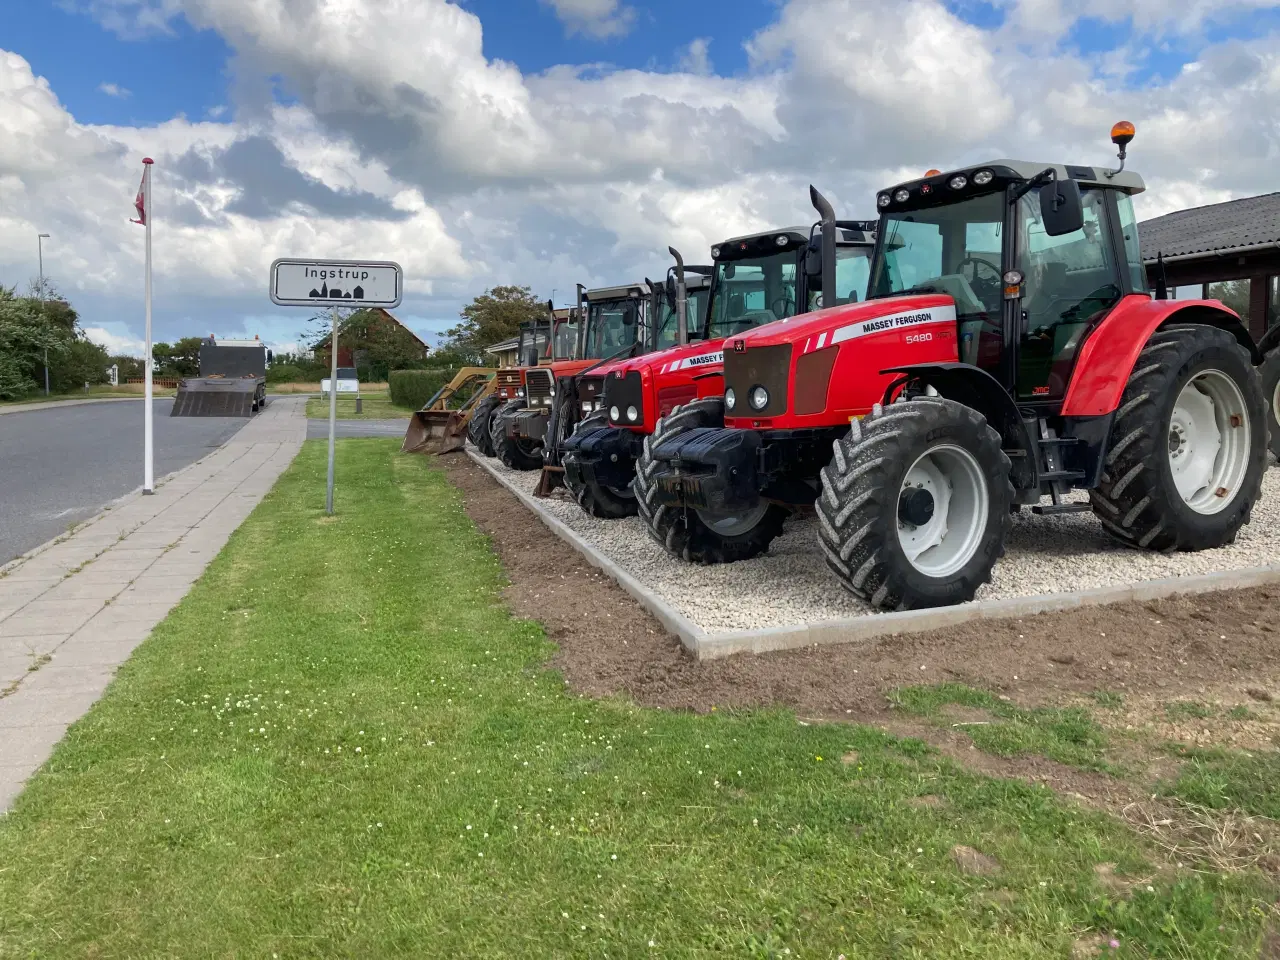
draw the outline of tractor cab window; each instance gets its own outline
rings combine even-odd
[[[1017,211],[1017,267],[1024,275],[1021,305],[1022,328],[1017,391],[1023,397],[1058,397],[1064,393],[1077,347],[1094,321],[1121,299],[1120,270],[1115,262],[1107,225],[1105,192],[1098,189],[1082,190],[1083,226],[1079,231],[1050,238],[1041,225],[1038,191],[1033,191],[1019,200]],[[1136,289],[1145,289],[1145,282]]]
[[[694,340],[699,336],[703,323],[709,292],[708,288],[704,287],[699,289],[687,291],[686,323],[689,337]],[[677,342],[677,315],[675,310],[668,306],[664,297],[660,311],[661,319],[659,323],[656,340],[656,350],[662,350],[675,346]]]
[[[622,298],[613,300],[596,301],[589,304],[588,315],[587,342],[583,359],[602,359],[613,356],[634,342],[640,320],[638,299],[633,298]]]
[[[1146,271],[1141,254],[1137,223],[1131,198],[1128,194],[1117,192],[1116,197],[1119,216],[1119,225],[1122,232],[1125,261],[1125,267],[1129,274],[1132,292],[1140,292],[1147,289]]]
[[[836,253],[836,300],[829,304],[821,292],[821,276],[810,277],[808,283],[808,310],[814,310],[827,306],[860,302],[866,295],[870,273],[870,258],[873,248],[868,245],[838,245]]]
[[[724,338],[782,318],[794,316],[797,312],[796,288],[797,272],[796,254],[793,249],[762,257],[716,263],[709,327],[709,338]]]
[[[960,340],[960,359],[995,372],[1002,353],[1001,312],[1003,299],[1002,276],[1002,251],[1005,205],[1005,193],[991,193],[940,206],[888,215],[880,225],[880,241],[867,296],[882,297],[907,294],[936,293],[948,295],[955,301]]]
[[[556,323],[553,341],[553,358],[557,360],[565,360],[574,358],[579,328],[576,320],[567,320]]]

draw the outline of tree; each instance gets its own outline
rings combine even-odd
[[[523,286],[497,286],[477,297],[460,312],[461,323],[447,331],[445,346],[464,356],[472,363],[483,363],[485,359],[484,349],[518,334],[521,323],[546,318],[546,306],[532,294],[531,288]]]
[[[15,399],[35,391],[43,382],[44,357],[48,352],[51,360],[50,367],[56,369],[55,359],[69,349],[75,340],[74,312],[67,304],[64,310],[50,310],[51,305],[29,297],[16,297],[11,289],[0,287],[0,399]],[[71,329],[67,329],[63,322],[69,314],[71,318]]]
[[[185,337],[171,345],[163,342],[153,344],[153,357],[159,367],[159,376],[179,378],[199,376],[199,354],[202,337]]]
[[[51,388],[52,392],[69,392],[80,389],[85,383],[100,384],[108,382],[106,370],[109,362],[106,350],[80,333],[58,352],[56,363],[51,361],[50,368]]]
[[[108,358],[108,365],[115,364],[118,368],[119,383],[124,383],[129,379],[143,378],[145,374],[144,366],[142,358],[125,355],[113,355]]]

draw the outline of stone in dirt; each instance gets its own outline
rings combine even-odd
[[[999,862],[994,858],[966,845],[956,845],[950,850],[950,855],[960,871],[970,876],[991,876],[999,874],[1002,868]]]

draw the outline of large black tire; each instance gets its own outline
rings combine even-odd
[[[1252,507],[1258,496],[1266,463],[1267,411],[1259,379],[1248,354],[1229,331],[1202,325],[1171,325],[1153,334],[1135,364],[1117,411],[1099,487],[1089,495],[1093,509],[1107,531],[1129,545],[1163,551],[1209,549],[1233,542],[1240,527],[1249,521]],[[1242,439],[1247,442],[1241,474],[1224,506],[1209,514],[1191,508],[1176,488],[1170,457],[1174,408],[1184,387],[1207,370],[1224,374],[1238,389],[1247,414],[1247,430]]]
[[[703,398],[675,408],[670,415],[659,420],[652,435],[645,439],[633,484],[639,514],[646,522],[652,537],[672,555],[688,561],[708,565],[742,561],[764,554],[781,531],[790,511],[776,504],[769,504],[752,528],[729,536],[723,535],[703,521],[696,511],[663,506],[655,503],[656,490],[653,483],[656,468],[651,449],[663,440],[692,428],[724,426],[723,398]]]
[[[476,450],[485,456],[492,457],[496,454],[490,434],[491,419],[494,413],[504,402],[500,397],[490,396],[481,401],[475,409],[468,425],[468,439]]]
[[[526,408],[526,401],[518,399],[507,402],[491,416],[490,436],[497,457],[509,468],[524,471],[534,470],[542,468],[541,448],[537,441],[507,436],[506,424],[512,415]]]
[[[896,610],[944,606],[972,600],[979,587],[990,580],[994,565],[1004,553],[1014,495],[1010,462],[1002,447],[1001,437],[977,410],[950,400],[928,397],[893,404],[852,422],[849,434],[835,442],[833,460],[821,471],[822,493],[816,503],[819,541],[829,567],[845,588],[877,609]],[[971,487],[977,506],[967,548],[956,552],[954,571],[939,565],[937,574],[930,574],[906,555],[900,530],[900,501],[909,472],[927,456],[947,455],[938,448],[958,448],[970,457],[974,470]],[[933,499],[929,500],[928,514],[933,517]],[[901,520],[902,530],[916,529]],[[979,512],[985,500],[986,518]]]
[[[1280,347],[1271,350],[1259,368],[1264,400],[1268,406],[1269,447],[1273,455],[1280,461]]]
[[[576,484],[570,480],[570,475],[567,469],[565,475],[565,485],[574,499],[587,514],[598,519],[619,519],[636,515],[638,510],[637,497],[632,489],[618,490],[594,482]],[[609,426],[607,415],[604,411],[597,411],[575,425],[573,433]],[[574,454],[567,450],[563,458],[567,466]]]

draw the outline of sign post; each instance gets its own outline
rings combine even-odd
[[[306,260],[283,258],[272,263],[270,274],[270,295],[273,303],[284,306],[329,306],[331,310],[331,363],[326,502],[326,515],[334,514],[336,411],[340,307],[390,309],[401,304],[403,292],[403,274],[399,264],[387,261]]]

